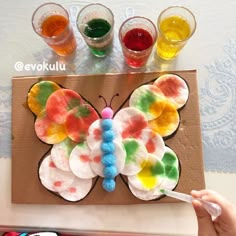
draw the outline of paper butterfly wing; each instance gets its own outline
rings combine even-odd
[[[33,85],[28,94],[28,105],[32,112],[36,115],[35,126],[35,130],[36,134],[40,140],[48,144],[53,144],[52,148],[49,154],[42,158],[39,167],[39,178],[44,187],[53,192],[55,192],[64,198],[70,201],[77,201],[84,198],[88,194],[92,187],[92,179],[95,175],[91,169],[89,163],[90,150],[87,150],[88,154],[86,156],[86,147],[85,142],[89,126],[96,120],[100,117],[99,116],[94,108],[90,105],[84,102],[83,98],[77,93],[72,90],[63,88],[51,81],[42,81]],[[81,158],[85,164],[83,167],[88,167],[83,169],[87,173],[86,178],[83,178],[83,174],[77,175],[78,163],[73,160],[76,158]],[[82,152],[82,155],[78,157],[77,154]]]
[[[179,116],[178,109],[184,106],[188,98],[188,87],[183,79],[175,75],[168,74],[160,77],[151,84],[141,86],[132,93],[129,100],[129,105],[134,108],[142,112],[148,123],[144,130],[132,135],[135,139],[136,143],[132,139],[132,145],[125,145],[128,156],[131,154],[132,158],[127,158],[125,168],[130,169],[130,159],[133,161],[133,165],[131,169],[135,169],[135,164],[141,166],[141,170],[136,173],[132,174],[124,172],[128,177],[122,179],[128,184],[129,188],[134,195],[142,200],[152,200],[160,198],[163,194],[159,191],[162,189],[174,189],[178,183],[180,167],[178,158],[174,151],[168,147],[165,147],[162,137],[168,138],[176,132],[179,125]],[[139,150],[135,154],[135,149],[140,150],[142,145],[138,145],[138,139],[145,145],[147,153],[142,153],[143,158],[141,162],[139,162]],[[121,118],[125,116],[122,113]]]

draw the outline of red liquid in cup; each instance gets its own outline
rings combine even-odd
[[[133,51],[135,51],[138,53],[130,52],[124,53],[125,58],[127,62],[130,66],[137,67],[139,67],[145,64],[149,56],[150,52],[144,51],[147,49],[153,46],[153,39],[150,33],[147,31],[143,29],[139,28],[135,28],[127,32],[122,40],[125,46],[129,49]]]

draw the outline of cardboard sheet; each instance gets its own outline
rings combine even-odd
[[[189,87],[190,93],[189,99],[186,105],[180,112],[181,122],[178,130],[173,137],[165,140],[165,143],[175,151],[179,159],[181,166],[180,179],[175,191],[188,193],[193,189],[201,189],[205,187],[200,124],[196,70],[190,71],[161,72],[121,74],[56,76],[18,77],[14,77],[12,81],[12,202],[20,204],[89,204],[93,205],[100,204],[143,204],[168,202],[177,202],[177,200],[166,197],[159,200],[146,202],[135,198],[118,175],[116,179],[117,185],[115,192],[109,193],[103,190],[101,185],[102,179],[99,178],[90,194],[82,201],[74,203],[68,202],[45,189],[41,184],[38,177],[38,165],[40,160],[52,146],[42,143],[37,137],[34,130],[34,115],[28,108],[26,104],[27,94],[32,85],[40,80],[51,80],[61,85],[66,88],[70,88],[79,93],[84,97],[100,112],[104,107],[104,101],[97,96],[103,95],[108,102],[114,94],[119,93],[119,97],[115,98],[112,104],[114,111],[118,109],[135,89],[141,85],[150,81],[165,73],[173,73],[179,75],[187,81]],[[127,106],[126,102],[123,107]]]

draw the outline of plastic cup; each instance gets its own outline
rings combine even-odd
[[[76,42],[73,31],[70,24],[69,15],[65,8],[58,4],[54,3],[47,3],[38,7],[33,14],[32,19],[32,25],[34,30],[58,55],[65,56],[71,54],[76,48]]]
[[[194,34],[196,27],[196,21],[194,16],[192,12],[186,8],[181,6],[172,6],[162,11],[158,18],[157,23],[158,32],[157,47],[157,52],[158,56],[164,59],[169,60],[173,59],[179,54],[181,50],[192,36]]]
[[[157,37],[157,31],[155,26],[152,21],[144,17],[136,16],[128,19],[121,25],[119,32],[119,38],[121,45],[125,61],[126,61],[127,65],[133,68],[139,68],[145,65],[152,51],[153,45],[155,44]]]
[[[77,27],[78,29],[92,53],[97,57],[105,57],[111,48],[112,46],[113,38],[114,18],[113,14],[111,10],[105,6],[101,4],[90,4],[82,8],[77,17]]]

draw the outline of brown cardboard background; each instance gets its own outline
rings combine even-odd
[[[12,202],[22,204],[121,204],[125,204],[171,202],[176,202],[177,200],[167,197],[154,201],[145,202],[135,198],[118,175],[117,180],[117,185],[116,190],[112,193],[108,193],[102,189],[100,177],[94,188],[86,198],[77,203],[72,203],[68,202],[46,190],[41,184],[38,178],[38,164],[43,155],[49,150],[51,146],[43,143],[36,137],[34,129],[34,116],[26,105],[26,98],[30,87],[40,79],[47,80],[51,80],[63,86],[74,90],[82,95],[100,111],[104,108],[104,103],[102,99],[98,99],[98,95],[103,95],[108,102],[114,94],[119,93],[119,97],[115,98],[112,105],[115,112],[127,98],[135,88],[167,72],[151,72],[149,73],[112,74],[100,75],[88,75],[25,77],[15,77],[12,81]],[[178,130],[173,137],[164,142],[173,149],[179,158],[181,165],[181,173],[179,182],[176,188],[177,191],[188,193],[193,189],[201,189],[205,187],[201,137],[196,70],[190,71],[182,71],[168,72],[177,74],[186,80],[188,84],[190,92],[189,100],[186,105],[180,112],[181,122]]]

